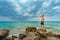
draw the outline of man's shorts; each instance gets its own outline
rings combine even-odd
[[[41,25],[44,25],[44,23],[45,22],[41,21]]]

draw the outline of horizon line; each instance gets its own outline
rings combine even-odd
[[[1,22],[20,22],[18,21],[0,21]],[[19,21],[22,22],[26,22],[24,21]],[[46,22],[46,21],[45,20],[45,22]]]

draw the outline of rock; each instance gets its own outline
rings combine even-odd
[[[58,39],[60,39],[60,35],[56,35]]]
[[[26,35],[25,33],[23,34],[15,34],[8,36],[9,32],[10,31],[5,29],[1,30],[0,31],[0,40],[60,40],[60,35],[57,35],[51,32],[47,32],[47,30],[45,29],[37,29],[34,27],[29,27],[29,25],[26,29]]]
[[[15,40],[24,40],[22,39],[16,38]]]
[[[41,40],[39,36],[35,36],[33,40]]]
[[[50,32],[46,35],[53,37],[60,39],[60,35],[57,35],[53,33]]]
[[[37,32],[47,32],[47,30],[45,29],[38,29]]]
[[[47,37],[47,40],[60,40],[60,39],[58,39],[54,37]]]
[[[36,32],[37,28],[36,30],[36,27],[31,27],[32,31],[32,32]]]
[[[14,40],[18,38],[18,37],[11,35],[13,36],[5,38],[2,40]]]
[[[34,32],[35,36],[40,36],[40,34],[36,32]]]
[[[19,39],[22,39],[26,37],[26,35],[24,34],[20,34],[19,37]]]
[[[47,30],[45,29],[39,29],[37,30],[36,28],[32,27],[27,27],[26,29],[28,30],[26,30],[28,34],[27,36],[34,38],[32,36],[37,37],[35,36],[40,37],[38,38],[42,40],[43,38],[44,40],[47,39],[47,35],[46,34]],[[35,31],[31,31],[34,29],[35,29]],[[34,39],[34,40],[35,40],[36,39]]]
[[[19,37],[13,36],[11,37],[13,38],[17,38]]]
[[[34,36],[36,35],[32,32],[30,32],[26,35],[28,36],[32,37],[30,36]]]
[[[42,38],[47,38],[47,34],[46,36],[47,30],[43,29],[38,29],[37,32],[40,36]]]
[[[6,38],[8,36],[9,32],[9,30],[3,29],[4,30],[0,30],[0,39]]]
[[[51,36],[56,35],[51,32],[47,32],[47,34],[46,32],[47,36]]]
[[[29,32],[25,38],[22,39],[25,40],[40,40],[40,38],[38,34],[39,33],[33,32]]]
[[[46,35],[50,37],[53,37],[58,38],[58,35],[55,34],[51,32],[47,32]]]
[[[31,30],[32,32],[31,27],[27,27],[26,30],[26,32],[31,32]]]
[[[29,27],[29,25],[26,29],[26,33],[31,32],[36,32],[37,28],[36,30],[36,27]]]
[[[40,40],[39,36],[27,36],[27,37],[22,40]]]
[[[14,40],[14,38],[10,37],[9,38],[5,38],[2,40]]]

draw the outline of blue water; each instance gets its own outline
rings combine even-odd
[[[40,22],[38,21],[29,21],[31,22],[27,21],[23,22],[22,21],[20,22],[0,22],[0,29],[6,29],[10,30],[10,33],[19,33],[24,32],[26,27],[28,26],[32,26],[35,27],[40,28]],[[59,35],[60,31],[60,21],[46,21],[45,24],[45,28],[49,31],[56,33],[58,33]]]

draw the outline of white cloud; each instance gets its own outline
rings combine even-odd
[[[21,15],[26,16],[33,16],[34,13],[29,14],[31,13],[29,12],[33,11],[31,10],[35,8],[35,5],[31,6],[28,6],[25,11],[25,9],[24,8],[24,13]]]
[[[20,16],[22,14],[20,13],[22,10],[22,8],[21,7],[16,7],[15,10]]]
[[[36,15],[39,16],[43,15],[44,12],[45,14],[44,15],[48,14],[45,12],[50,11],[44,8],[49,8],[50,7],[53,0],[46,0],[48,1],[44,1],[39,11],[37,11]]]
[[[41,16],[42,14],[40,10],[36,13],[37,16]]]
[[[54,0],[45,0],[42,5],[39,11],[37,11],[36,15],[39,16],[43,15],[43,13],[44,13],[48,10],[44,9],[48,7],[52,4],[50,3]]]
[[[31,0],[35,2],[38,0]]]
[[[21,3],[26,3],[28,1],[26,0],[20,0]]]
[[[31,10],[35,8],[34,4],[33,6],[30,6],[30,4],[29,5],[26,5],[27,7],[26,9],[22,10],[23,9],[16,0],[11,1],[15,8],[15,10],[19,15],[27,16],[27,15],[31,16],[32,14],[29,14],[29,12],[31,12]],[[26,1],[26,0],[22,0],[22,1]],[[23,11],[23,13],[21,13]],[[30,0],[29,0],[30,1]],[[32,0],[31,0],[32,1]],[[34,0],[35,1],[35,0]],[[28,13],[28,14],[27,14]]]
[[[32,8],[31,10],[31,6],[29,7],[24,11],[28,12],[31,12]]]
[[[34,15],[29,13],[27,13],[27,12],[22,15],[24,16],[28,16],[32,17]]]
[[[30,6],[30,4],[29,5],[26,5],[27,7],[26,9],[24,9],[19,5],[19,3],[17,2],[17,0],[11,0],[7,2],[11,2],[14,7],[14,8],[17,13],[18,14],[23,16],[32,16],[33,14],[30,14],[31,11],[32,11],[32,9],[34,9],[35,8],[35,5],[32,6]],[[22,0],[22,1],[26,1],[26,0]],[[36,0],[33,0],[33,1],[36,1]],[[19,1],[19,0],[18,0]],[[30,1],[30,0],[29,0]],[[32,0],[31,0],[32,1]],[[22,9],[23,9],[23,10]],[[22,13],[23,12],[23,13]]]
[[[60,2],[60,0],[54,0],[56,4],[57,3]]]
[[[18,4],[17,0],[8,0],[8,2],[11,2],[14,7],[14,10],[18,13],[16,14],[20,14],[19,15],[23,13],[19,13],[22,11],[22,7]]]
[[[35,8],[35,5],[31,6],[27,6],[27,7],[26,11],[29,12],[33,11],[31,10]]]
[[[60,6],[56,6],[52,9],[58,12],[60,12]]]
[[[45,8],[46,7],[50,6],[52,1],[54,0],[47,0],[49,1],[44,1],[43,5],[41,6]]]
[[[43,5],[43,7],[47,7],[51,4],[48,2],[44,2]]]
[[[33,16],[33,13],[30,14],[30,13],[35,6],[30,7],[32,6],[30,6],[23,10],[25,12],[21,14],[24,16]]]
[[[60,6],[56,6],[52,9],[60,9]]]
[[[37,6],[34,5],[30,8],[33,9]]]

